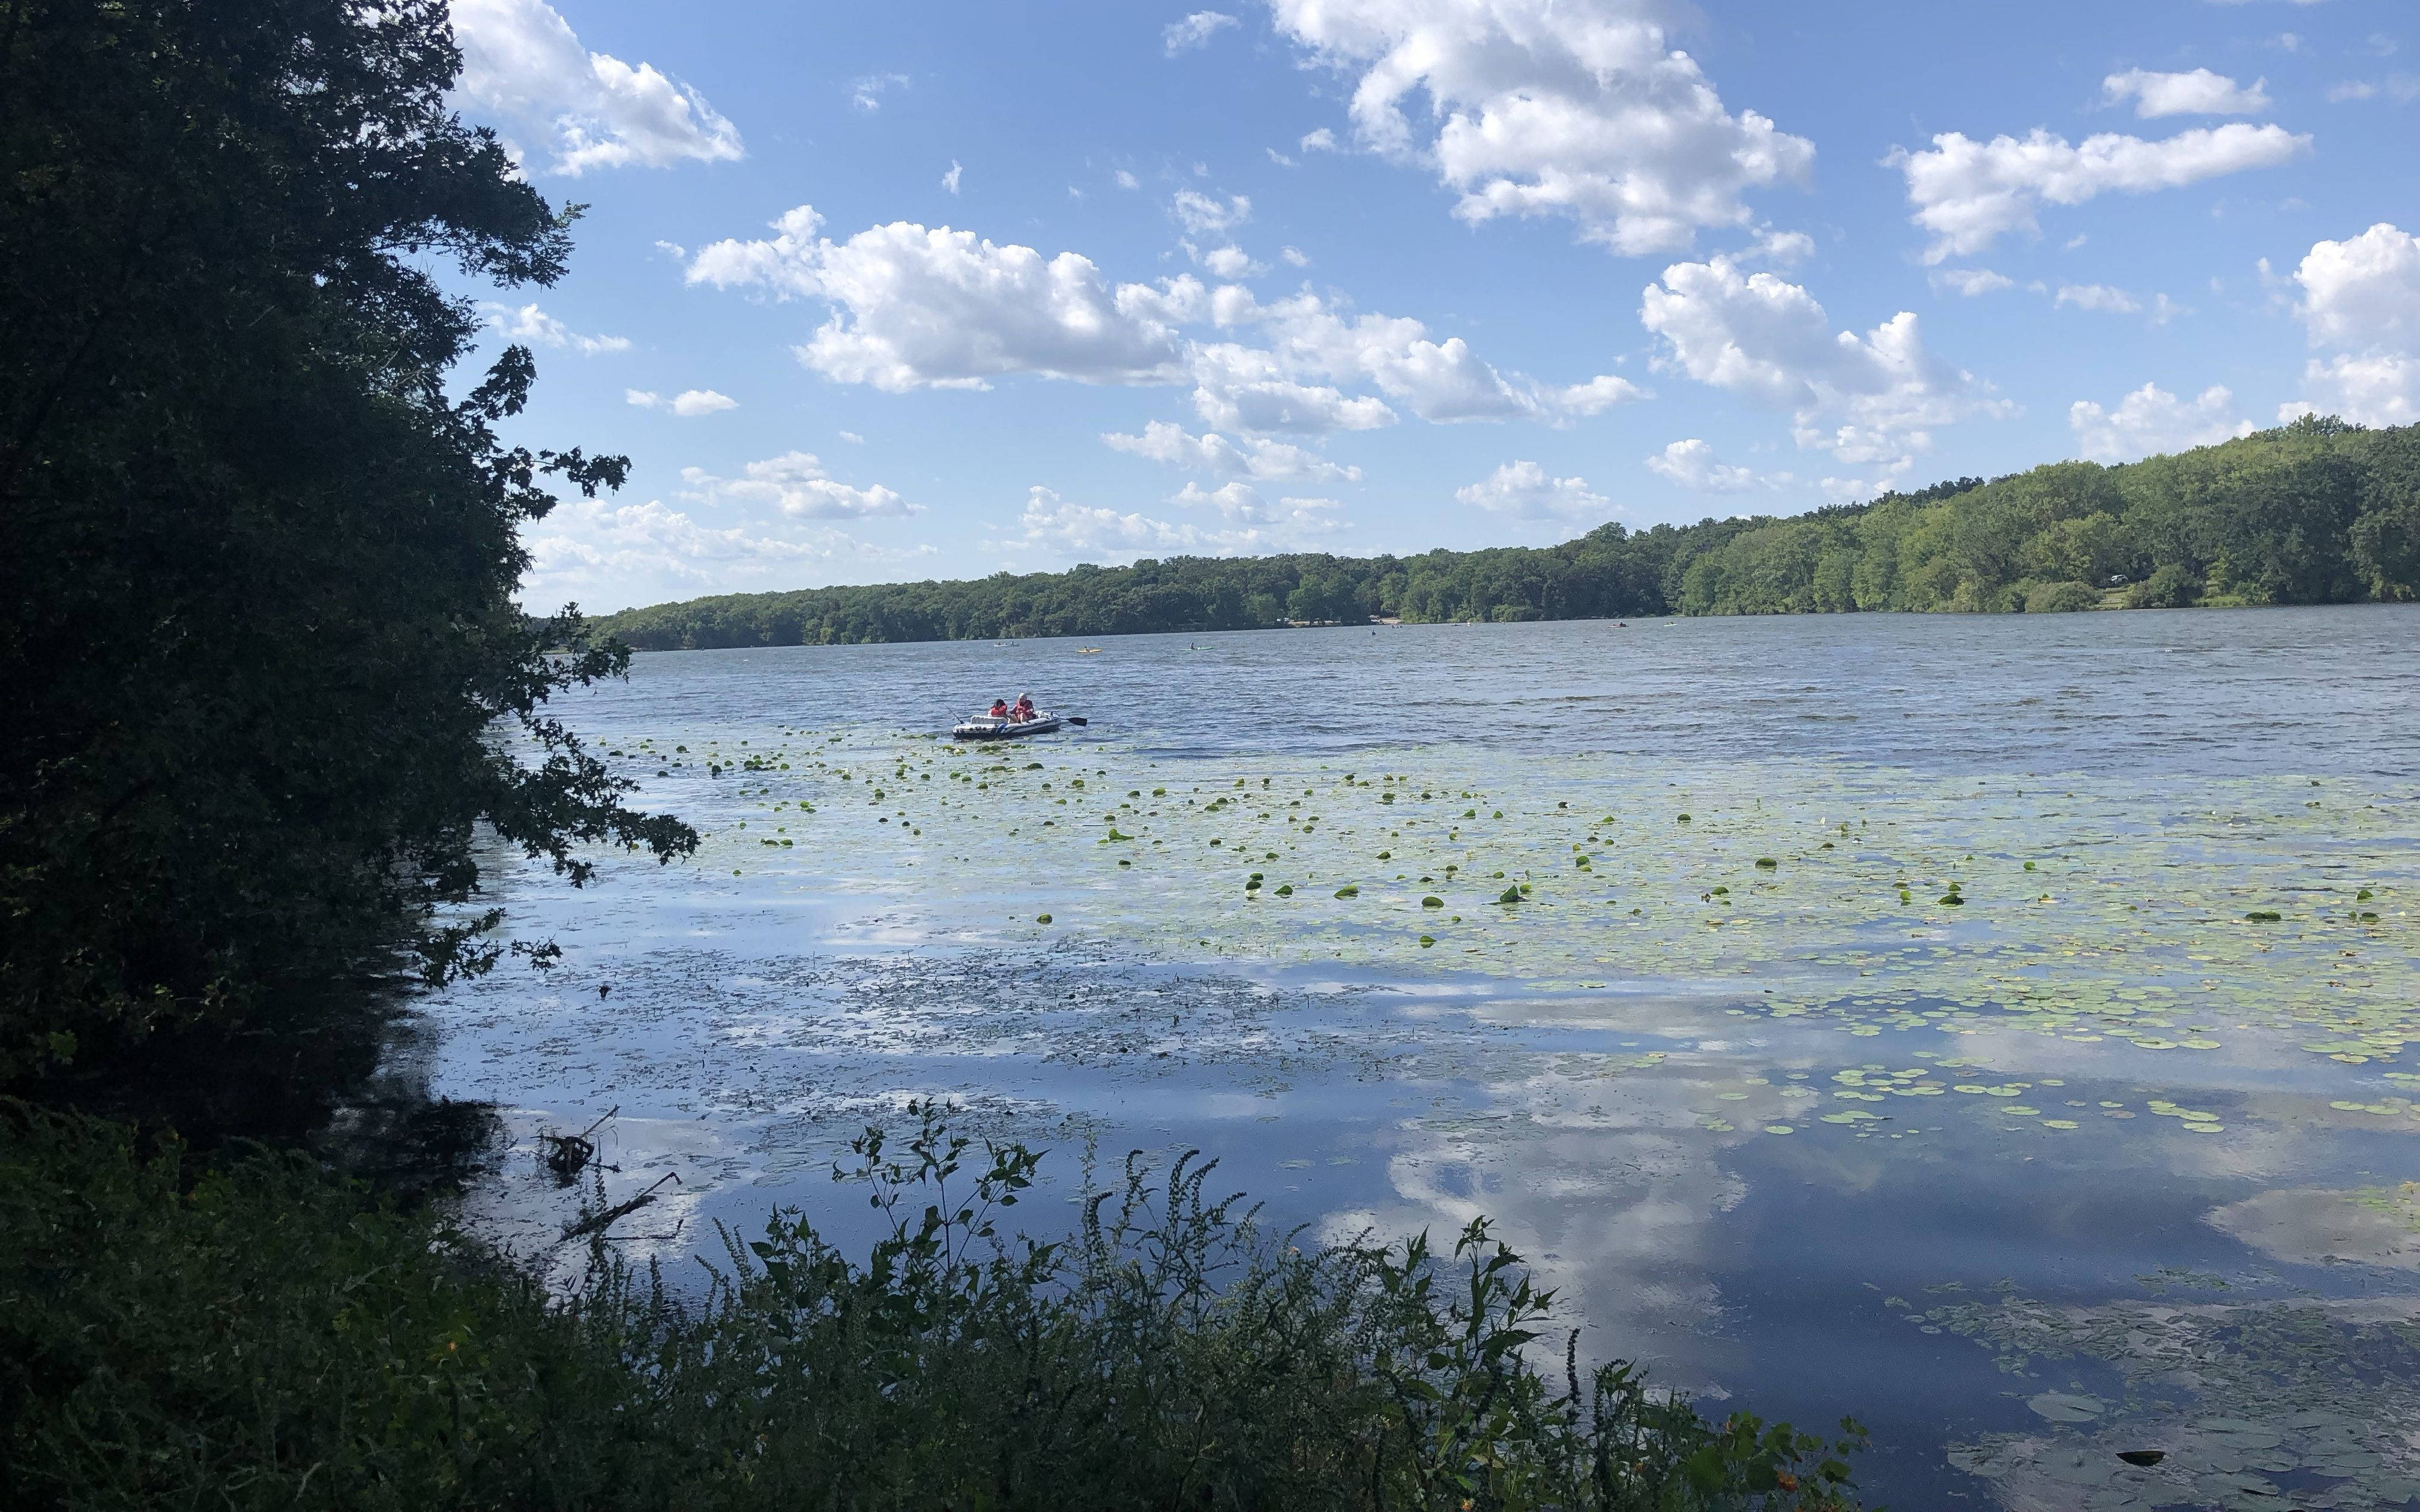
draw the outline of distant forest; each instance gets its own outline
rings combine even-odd
[[[1249,558],[1144,560],[1123,569],[1081,564],[1069,572],[720,596],[623,611],[596,624],[640,650],[1225,630],[1392,618],[1413,623],[1854,611],[2055,612],[2100,609],[2363,602],[2420,597],[2420,425],[2375,429],[2308,416],[2284,428],[2120,467],[2065,461],[1993,480],[1967,478],[1795,517],[1734,518],[1633,532],[1611,522],[1559,546],[1366,557],[1305,554]]]

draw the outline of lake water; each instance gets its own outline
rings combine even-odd
[[[424,1050],[438,1091],[498,1102],[521,1141],[602,1115],[615,1195],[677,1172],[664,1201],[625,1222],[633,1251],[712,1250],[711,1220],[751,1228],[778,1202],[859,1238],[864,1210],[828,1173],[850,1135],[921,1096],[949,1100],[968,1130],[1047,1146],[1057,1191],[1079,1191],[1085,1156],[1202,1149],[1275,1217],[1339,1237],[1450,1229],[1481,1212],[1556,1286],[1589,1354],[1641,1358],[1664,1382],[1818,1427],[1854,1411],[1875,1433],[1866,1489],[1898,1506],[2404,1506],[2420,1484],[2420,608],[1990,617],[1875,616],[1393,628],[657,655],[563,711],[644,789],[707,835],[697,858],[668,869],[616,858],[584,894],[506,856],[494,889],[515,936],[563,946],[551,973],[507,967],[428,1002]],[[953,746],[952,717],[1022,690],[1091,725],[1015,748]],[[519,1156],[476,1200],[483,1220],[535,1245],[566,1203]]]

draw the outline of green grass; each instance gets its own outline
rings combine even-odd
[[[1419,1239],[1388,1247],[1324,1247],[1264,1230],[1191,1159],[1158,1172],[1133,1162],[1063,1243],[1004,1236],[1000,1224],[1032,1182],[1039,1157],[1016,1146],[973,1148],[927,1105],[902,1149],[873,1130],[858,1142],[859,1176],[891,1229],[861,1261],[842,1255],[792,1212],[679,1289],[593,1243],[588,1280],[564,1296],[448,1225],[441,1205],[402,1209],[294,1155],[252,1153],[192,1176],[172,1138],[143,1147],[125,1127],[0,1107],[0,1503],[14,1508],[1834,1508],[1854,1505],[1844,1457],[1863,1435],[1829,1443],[1742,1415],[1713,1425],[1617,1363],[1583,1376],[1519,1259],[1474,1223],[1444,1256]]]

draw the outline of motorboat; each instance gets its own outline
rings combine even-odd
[[[1021,721],[986,715],[973,717],[954,726],[953,737],[959,740],[981,740],[1008,739],[1053,733],[1061,729],[1063,723],[1083,724],[1088,722],[1079,717],[1063,719],[1053,712],[1036,712],[1032,718]]]

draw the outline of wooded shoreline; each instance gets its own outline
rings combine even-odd
[[[1063,573],[722,595],[623,610],[594,623],[637,651],[1263,629],[1301,623],[1440,623],[1852,611],[2052,612],[2097,609],[2393,601],[2420,596],[2420,426],[2371,429],[2308,416],[2290,426],[2120,467],[2065,461],[1990,481],[1969,477],[1796,517],[1716,519],[1634,532],[1612,522],[1559,546],[1355,557],[1321,554],[1145,560],[1125,567],[1080,565]]]

